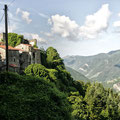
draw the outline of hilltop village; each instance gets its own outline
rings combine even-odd
[[[41,64],[41,54],[40,49],[36,48],[34,48],[34,45],[37,44],[37,40],[35,39],[31,40],[29,40],[25,43],[22,43],[14,47],[10,46],[8,46],[9,58],[9,70],[12,71],[22,73],[23,70],[29,65],[35,63]],[[4,42],[0,42],[0,70],[5,70],[6,66],[5,67],[6,61],[5,61],[6,59],[6,47]],[[4,39],[3,34],[0,34],[0,40]]]

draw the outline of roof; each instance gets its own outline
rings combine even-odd
[[[13,64],[9,64],[10,67],[19,67],[17,65]]]
[[[4,42],[0,42],[0,45],[4,45]]]
[[[12,46],[8,46],[8,49],[11,50],[19,51],[23,51],[23,50],[11,47]],[[4,45],[0,45],[0,48],[6,49],[6,46]]]

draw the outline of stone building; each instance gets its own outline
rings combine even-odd
[[[33,51],[33,47],[29,44],[21,44],[15,47],[16,48],[20,49],[26,52],[30,52]]]
[[[9,69],[16,72],[20,72],[20,73],[24,71],[27,66],[34,63],[41,64],[41,54],[40,49],[36,48],[34,48],[34,45],[37,45],[37,41],[36,39],[30,40],[28,40],[24,39],[23,43],[22,43],[19,45],[18,45],[14,48],[10,46],[8,47],[9,59]],[[5,53],[6,49],[4,42],[1,41],[3,38],[4,40],[5,35],[4,37],[4,33],[0,33],[0,65],[0,70],[4,70],[6,66],[5,67],[6,63],[5,64],[6,60],[6,51]]]
[[[9,54],[8,53],[9,61],[9,69],[16,72],[19,72],[20,68],[19,57],[19,50],[10,46],[8,46],[8,50]],[[5,45],[0,45],[0,50],[1,64],[1,69],[4,69],[5,68],[5,64],[6,60],[5,62],[6,56],[6,51],[5,53],[6,49]]]
[[[10,46],[8,48],[9,52],[8,50],[9,54],[9,69],[13,71],[22,73],[28,65],[35,63],[37,64],[41,64],[41,56],[40,49],[34,48],[32,45],[28,44],[21,44],[19,45],[14,48]],[[5,49],[6,51],[5,45],[0,45],[0,55],[1,59],[0,68],[3,68],[4,70],[5,62],[5,56],[6,54]]]
[[[29,60],[28,59],[29,63],[33,64],[34,63],[40,63],[41,65],[41,60],[40,49],[34,48],[32,45],[28,44],[21,44],[17,46],[14,48],[20,49],[24,51],[22,54],[28,54],[27,56],[29,57],[27,57]],[[27,53],[25,53],[25,52],[26,52]]]

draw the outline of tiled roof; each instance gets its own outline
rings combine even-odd
[[[23,50],[11,47],[12,46],[8,46],[9,51],[10,50],[23,51]],[[0,45],[0,48],[6,49],[6,46],[4,45]]]
[[[17,65],[13,64],[9,64],[10,67],[19,67]]]
[[[0,42],[0,45],[4,45],[4,42]]]

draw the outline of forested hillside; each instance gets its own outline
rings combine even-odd
[[[69,72],[67,72],[62,59],[60,57],[56,49],[51,47],[44,51],[44,56],[45,60],[43,65],[39,64],[32,64],[27,67],[24,72],[24,75],[19,75],[15,73],[6,72],[0,73],[0,116],[1,120],[120,120],[120,98],[118,94],[113,92],[111,89],[106,89],[99,83],[95,83],[91,84],[90,82],[85,83],[82,81],[74,81]]]
[[[72,68],[86,76],[88,78],[94,81],[103,82],[101,83],[107,84],[108,81],[114,81],[114,79],[118,79],[120,76],[120,50],[115,50],[117,51],[112,51],[108,53],[102,53],[97,55],[89,56],[68,56],[64,58],[65,65]]]
[[[79,72],[71,68],[66,66],[67,71],[70,72],[70,73],[74,80],[82,80],[84,82],[89,82],[90,80],[82,74]]]

